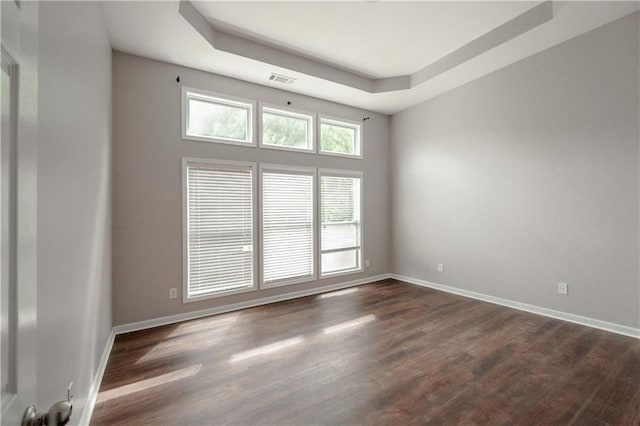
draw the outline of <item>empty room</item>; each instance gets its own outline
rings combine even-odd
[[[0,167],[0,338],[1,425],[80,425],[640,425],[640,2],[634,1],[145,1],[55,1],[1,0],[2,57]]]

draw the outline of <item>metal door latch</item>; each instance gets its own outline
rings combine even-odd
[[[28,406],[24,413],[21,424],[23,426],[65,426],[70,420],[73,406],[72,401],[73,395],[70,394],[73,383],[71,383],[67,390],[67,400],[57,402],[51,406],[47,412],[38,413],[35,405]]]

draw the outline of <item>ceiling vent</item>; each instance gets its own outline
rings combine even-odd
[[[276,82],[288,84],[292,84],[297,80],[294,78],[283,75],[274,73],[270,73],[269,80]]]

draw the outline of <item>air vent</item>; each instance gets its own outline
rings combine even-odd
[[[269,80],[276,82],[288,84],[292,84],[294,83],[296,79],[294,78],[279,74],[273,73],[271,73],[270,77],[269,75]]]

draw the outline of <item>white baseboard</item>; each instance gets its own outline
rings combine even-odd
[[[113,345],[115,337],[113,329],[106,344],[96,372],[94,376],[89,390],[87,396],[85,405],[78,423],[81,426],[88,426],[90,422],[99,391]]]
[[[162,317],[153,319],[116,326],[114,328],[115,335],[120,334],[147,329],[155,327],[204,317],[258,306],[312,295],[370,283],[390,278],[390,274],[382,274],[376,276],[330,285],[273,296],[217,307]]]
[[[524,303],[509,300],[462,289],[396,274],[389,274],[389,277],[401,281],[420,286],[438,290],[487,302],[545,316],[586,326],[611,332],[631,337],[640,338],[640,328],[636,328],[591,318],[550,309]]]

